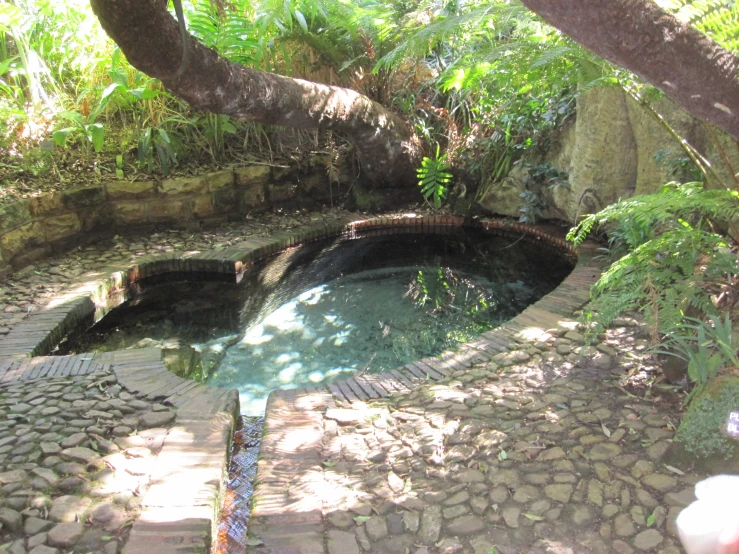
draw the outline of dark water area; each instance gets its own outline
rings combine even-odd
[[[519,237],[494,236],[475,229],[450,229],[440,233],[383,235],[359,238],[337,237],[290,248],[248,268],[238,284],[219,281],[146,280],[136,284],[133,298],[111,312],[85,333],[67,342],[59,352],[92,352],[151,346],[163,348],[165,361],[175,373],[217,386],[239,389],[243,415],[262,416],[267,396],[274,389],[327,384],[356,372],[378,373],[451,348],[503,323],[555,288],[573,268],[558,252]]]

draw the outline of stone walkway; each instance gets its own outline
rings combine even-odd
[[[393,373],[392,385],[366,375],[323,391],[317,389],[273,395],[269,408],[249,550],[260,553],[459,552],[494,554],[534,552],[681,552],[671,527],[680,506],[688,502],[697,475],[681,475],[659,462],[679,417],[667,404],[626,392],[625,380],[648,376],[651,370],[638,355],[645,343],[633,321],[625,320],[597,345],[585,346],[570,315],[570,300],[583,304],[590,277],[578,283],[577,278],[539,308],[533,308],[499,332],[468,346],[464,355],[422,361]],[[340,224],[349,214],[333,211],[284,217],[266,216],[204,233],[169,231],[93,245],[35,265],[0,286],[0,396],[0,412],[9,413],[0,426],[0,480],[2,494],[0,551],[42,554],[73,548],[104,552],[174,552],[206,549],[226,453],[234,403],[225,391],[213,393],[166,373],[156,353],[102,355],[91,359],[20,358],[47,346],[24,330],[53,328],[58,335],[70,313],[69,298],[93,297],[110,267],[124,267],[155,255],[180,251],[197,260],[199,252],[215,249],[224,252],[248,239],[267,244],[262,238],[296,227]],[[55,521],[46,510],[70,496],[76,521]],[[175,418],[158,432],[146,431],[145,414],[172,414]],[[64,547],[49,531],[64,523],[73,537]],[[145,444],[129,444],[120,427],[136,428]],[[41,489],[40,469],[53,471],[57,483]],[[135,478],[149,484],[122,502]],[[88,449],[89,458],[76,460],[67,450]],[[84,480],[76,489],[58,486],[74,477]],[[73,308],[81,313],[96,309],[88,300]],[[45,442],[58,444],[59,453],[44,452]],[[84,472],[66,474],[70,464],[82,465]],[[130,533],[130,523],[142,509],[151,516],[137,519]],[[110,456],[119,461],[102,467],[98,460]],[[24,413],[9,411],[22,403],[32,407]],[[61,445],[77,434],[78,446]],[[105,489],[119,492],[97,496],[91,492]],[[40,411],[55,408],[61,412],[47,415]],[[174,257],[164,264],[183,264]],[[141,469],[151,459],[150,473]]]
[[[126,392],[110,369],[96,368],[90,374],[7,382],[0,386],[0,478],[4,507],[0,508],[0,529],[7,552],[21,554],[29,551],[35,554],[48,554],[71,551],[115,553],[128,536],[131,524],[138,516],[142,497],[148,488],[154,463],[169,432],[167,427],[176,417],[169,407]]]
[[[705,475],[687,474],[660,461],[680,420],[679,402],[667,392],[642,386],[660,373],[643,354],[647,335],[634,319],[622,318],[594,344],[588,345],[571,313],[587,299],[588,284],[596,278],[586,259],[559,289],[508,323],[453,353],[411,364],[389,375],[355,377],[352,385],[324,390],[284,391],[272,394],[268,407],[247,550],[256,554],[463,553],[485,554],[649,552],[668,554],[683,553],[674,528],[677,513],[693,499],[693,485]]]
[[[680,416],[656,398],[643,399],[625,391],[622,381],[640,364],[638,352],[644,345],[632,320],[624,320],[596,347],[582,346],[582,335],[565,327],[553,329],[469,369],[455,372],[433,384],[421,384],[414,391],[368,402],[338,403],[329,396],[305,393],[290,400],[276,398],[267,416],[274,442],[265,437],[251,532],[254,552],[354,554],[362,552],[393,553],[472,553],[476,554],[650,552],[669,554],[683,552],[675,535],[674,521],[681,508],[693,499],[692,486],[704,476],[682,473],[660,462]],[[279,459],[270,460],[264,449],[280,450]],[[296,424],[284,429],[277,424],[287,417]]]
[[[27,357],[31,351],[61,337],[58,333],[48,338],[50,325],[71,320],[69,326],[95,307],[87,297],[111,268],[124,268],[141,260],[179,250],[194,253],[227,247],[248,237],[259,239],[280,231],[325,220],[323,215],[315,213],[278,217],[269,215],[203,233],[173,230],[142,236],[127,237],[84,247],[25,269],[0,286],[0,518],[0,551],[15,554],[58,554],[62,552],[121,552],[134,554],[208,550],[230,446],[230,438],[238,405],[236,392],[200,386],[168,373],[156,348],[98,355]],[[335,211],[325,217],[329,222],[344,214]]]

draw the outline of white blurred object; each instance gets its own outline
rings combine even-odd
[[[695,485],[695,493],[697,500],[691,504],[680,513],[676,521],[680,538],[688,554],[716,554],[718,550],[718,540],[723,530],[730,526],[739,526],[739,475],[717,475],[704,480]]]

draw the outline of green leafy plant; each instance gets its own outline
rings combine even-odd
[[[721,431],[725,424],[728,413],[736,408],[736,400],[739,396],[739,385],[734,379],[726,379],[719,377],[706,386],[704,392],[692,402],[675,435],[674,441],[683,446],[686,451],[693,454],[696,458],[708,461],[713,459],[719,462],[723,459],[728,459],[739,454],[739,444],[735,441],[724,435]]]
[[[86,117],[80,113],[73,111],[64,111],[59,114],[59,117],[74,124],[73,125],[54,131],[52,135],[54,141],[59,147],[65,147],[70,135],[80,134],[86,138],[89,143],[93,146],[95,152],[101,152],[104,143],[105,133],[104,125],[95,121],[97,113],[92,113]]]
[[[161,128],[148,128],[139,136],[138,147],[138,164],[141,169],[146,169],[150,174],[154,169],[156,165],[160,168],[164,175],[168,175],[169,171],[177,162],[177,156],[171,140],[167,132]]]
[[[663,334],[681,324],[685,315],[704,317],[718,316],[720,310],[711,298],[723,288],[730,287],[734,276],[739,273],[739,265],[722,230],[734,235],[732,222],[739,216],[739,192],[723,190],[704,190],[700,183],[669,183],[658,193],[633,197],[609,206],[597,214],[589,215],[567,235],[577,245],[583,241],[596,225],[607,234],[615,229],[621,233],[610,245],[615,252],[625,252],[603,274],[591,291],[591,302],[584,318],[596,329],[608,325],[624,311],[640,309],[645,315],[656,343]]]
[[[734,367],[739,366],[736,349],[732,342],[732,323],[727,313],[723,319],[714,316],[705,321],[691,317],[685,317],[683,321],[667,332],[667,338],[658,347],[650,350],[654,353],[678,357],[687,362],[688,377],[695,385],[684,401],[684,405],[688,404],[696,394],[700,393],[709,381],[717,375],[720,369],[730,365]]]
[[[519,211],[521,214],[519,217],[519,221],[527,223],[535,223],[541,219],[543,209],[546,208],[546,204],[536,192],[530,190],[526,190],[519,195],[523,199],[523,204]]]
[[[421,163],[421,167],[417,169],[418,184],[421,189],[421,193],[428,202],[431,197],[435,208],[440,208],[447,196],[448,192],[448,186],[452,179],[452,175],[448,171],[450,164],[448,163],[446,154],[440,156],[440,148],[437,143],[436,153],[434,158],[424,157]]]

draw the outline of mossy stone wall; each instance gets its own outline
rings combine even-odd
[[[0,207],[0,279],[6,278],[15,270],[78,244],[123,231],[127,228],[152,225],[183,226],[206,226],[241,217],[248,212],[264,210],[278,206],[305,206],[314,203],[327,203],[331,197],[337,198],[349,188],[348,171],[342,171],[342,182],[330,184],[325,168],[321,164],[305,168],[289,168],[254,165],[225,170],[195,177],[178,177],[157,181],[113,181],[96,186],[48,193],[32,199],[26,199]]]

